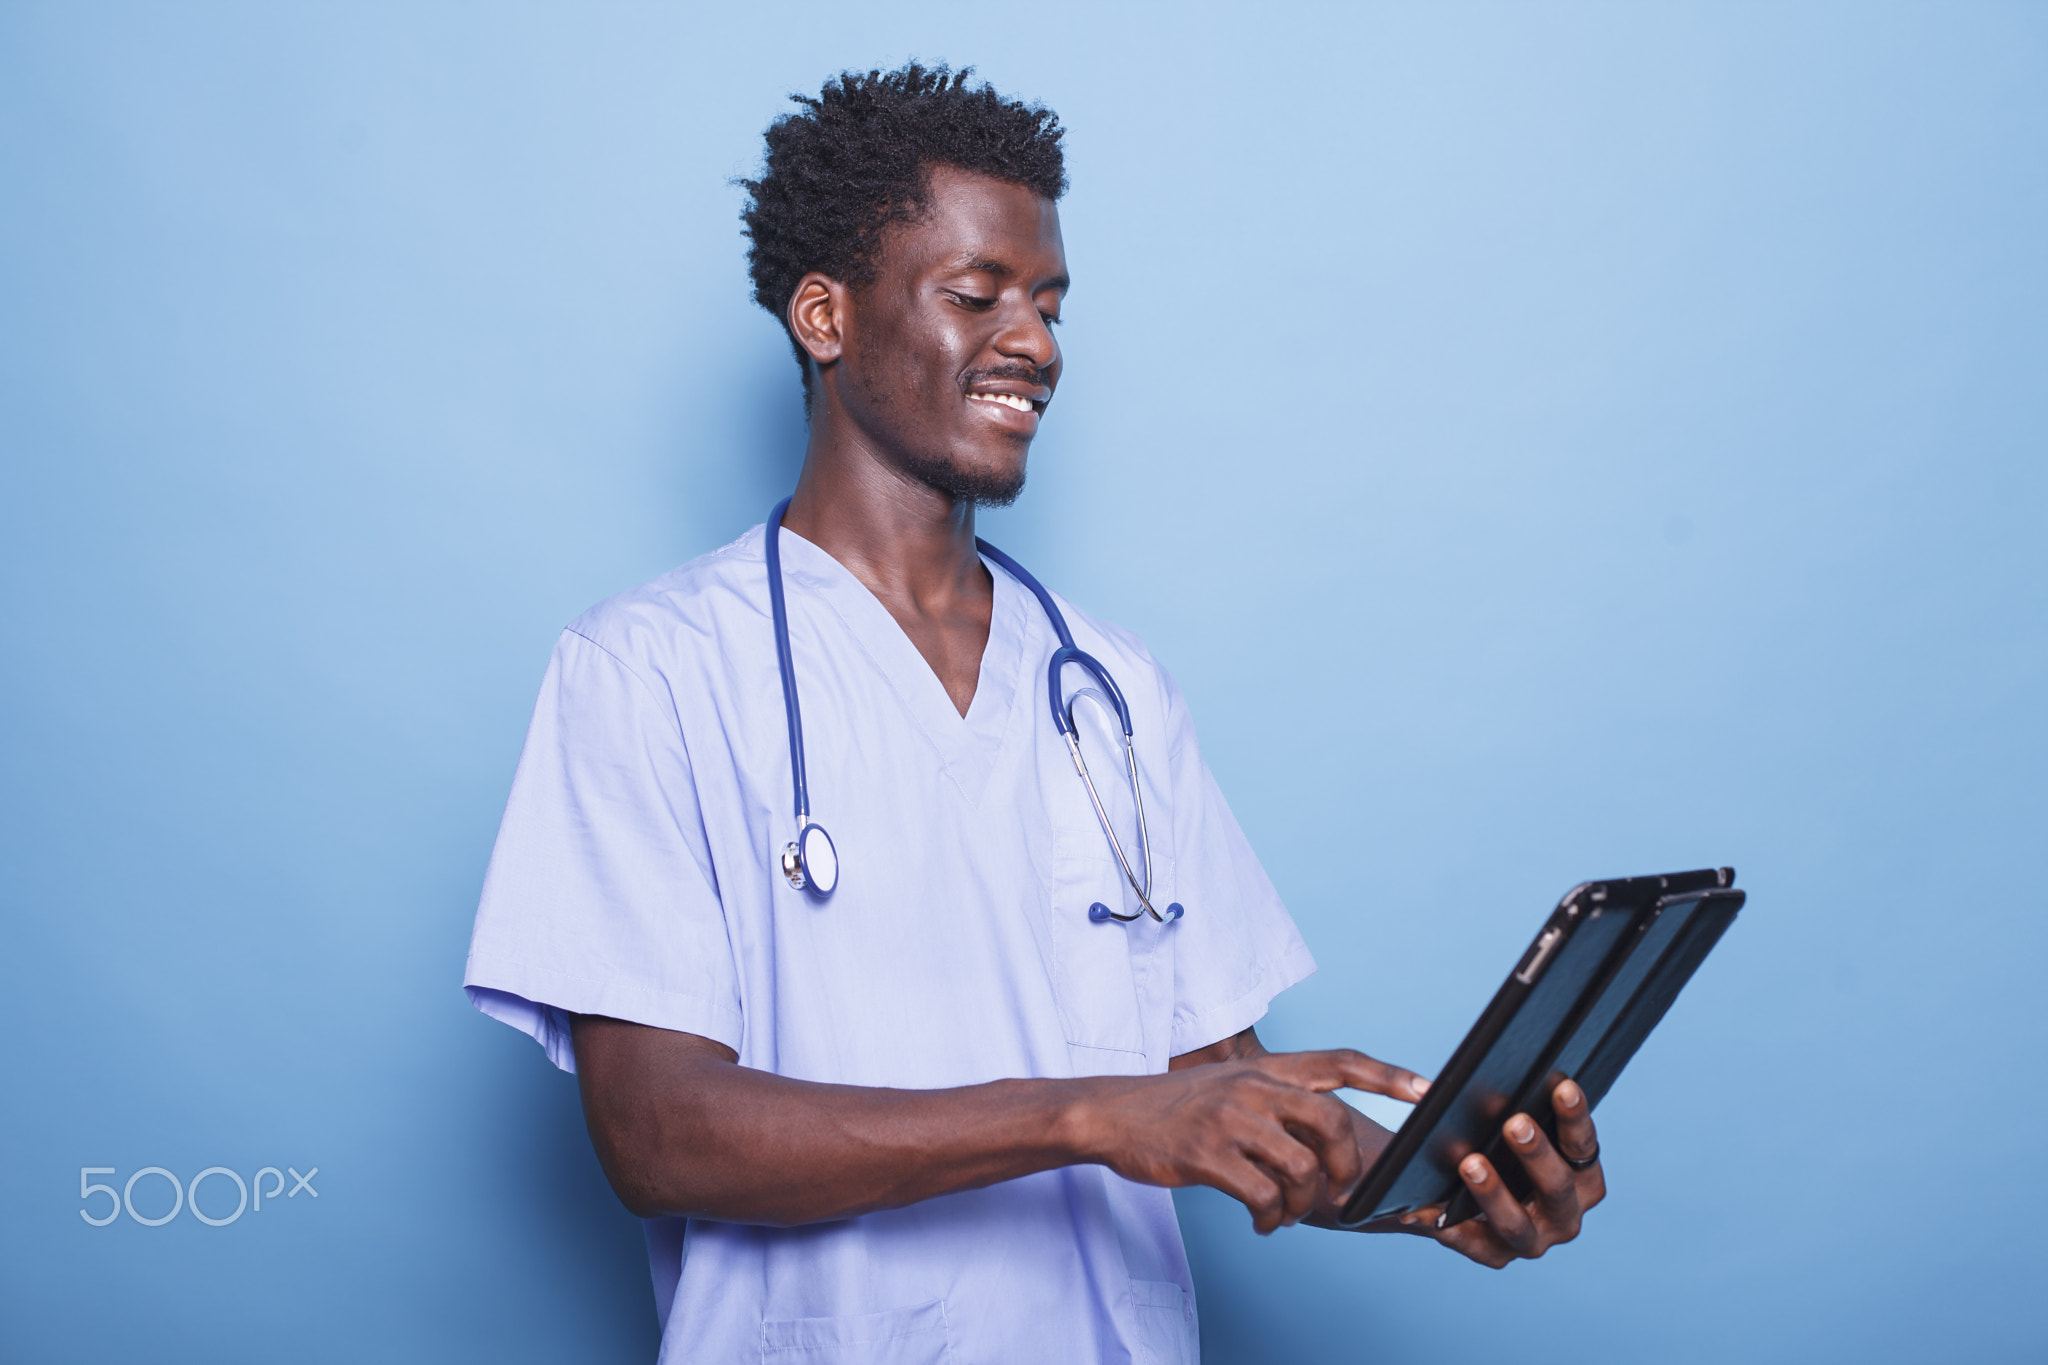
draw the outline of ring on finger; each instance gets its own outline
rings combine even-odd
[[[1583,1172],[1597,1165],[1600,1160],[1600,1151],[1597,1140],[1593,1151],[1584,1158],[1575,1158],[1565,1154],[1560,1150],[1559,1154],[1570,1168],[1576,1172]]]

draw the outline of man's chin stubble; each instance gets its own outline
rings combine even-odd
[[[1024,488],[1026,477],[1026,464],[1022,461],[1010,472],[994,473],[963,468],[948,457],[935,459],[913,459],[905,465],[905,472],[928,487],[953,499],[978,507],[1005,507],[1014,502]]]

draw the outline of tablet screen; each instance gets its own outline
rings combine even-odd
[[[1633,928],[1640,909],[1603,910],[1597,906],[1554,953],[1512,1019],[1447,1104],[1419,1106],[1400,1134],[1419,1123],[1426,1124],[1430,1135],[1416,1159],[1407,1160],[1398,1179],[1376,1200],[1370,1218],[1380,1218],[1445,1201],[1460,1185],[1456,1164],[1483,1142],[1508,1115],[1509,1105],[1547,1054],[1559,1030],[1626,934]],[[1400,1159],[1392,1146],[1384,1159]],[[1457,1070],[1458,1057],[1446,1071]]]
[[[1733,869],[1710,870],[1582,885],[1569,894],[1437,1078],[1436,1086],[1411,1114],[1352,1197],[1341,1223],[1354,1227],[1427,1206],[1443,1205],[1447,1226],[1478,1212],[1455,1168],[1472,1151],[1484,1151],[1519,1198],[1531,1188],[1522,1169],[1506,1150],[1499,1126],[1512,1112],[1526,1112],[1550,1133],[1556,1132],[1548,1095],[1560,1079],[1572,1076],[1586,1093],[1589,1106],[1597,1104],[1743,904],[1745,893],[1732,889]]]

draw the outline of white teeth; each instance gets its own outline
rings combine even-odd
[[[1021,412],[1033,411],[1034,406],[1030,400],[1014,395],[999,393],[976,393],[970,396],[978,400],[997,402]]]

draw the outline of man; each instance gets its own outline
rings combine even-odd
[[[757,299],[785,324],[803,373],[811,437],[785,520],[596,608],[563,634],[549,668],[484,889],[466,981],[480,1009],[532,1033],[579,1082],[593,1142],[619,1197],[648,1223],[668,1360],[1194,1360],[1192,1287],[1167,1187],[1204,1183],[1244,1202],[1258,1231],[1331,1216],[1387,1137],[1328,1092],[1347,1086],[1415,1100],[1426,1082],[1353,1051],[1267,1054],[1252,1026],[1313,963],[1204,767],[1181,695],[1134,637],[1049,599],[976,550],[975,508],[1017,496],[1029,446],[1062,374],[1055,329],[1068,283],[1056,203],[1066,187],[1057,119],[945,71],[912,67],[837,80],[769,130],[766,165],[745,215]],[[1421,1233],[1492,1266],[1569,1239],[1604,1189],[1598,1164],[1576,1172],[1524,1116],[1507,1126],[1538,1193],[1522,1205],[1480,1156],[1464,1172],[1488,1219]],[[1056,610],[1127,699],[1149,843],[1141,846],[1117,731],[1091,756],[1101,818],[1048,714]],[[814,818],[830,827],[844,875],[824,898],[790,866],[792,757],[765,535],[776,534]],[[1560,1146],[1577,1161],[1598,1153],[1582,1094],[1559,1086]],[[1150,851],[1149,889],[1125,877],[1104,829]]]

